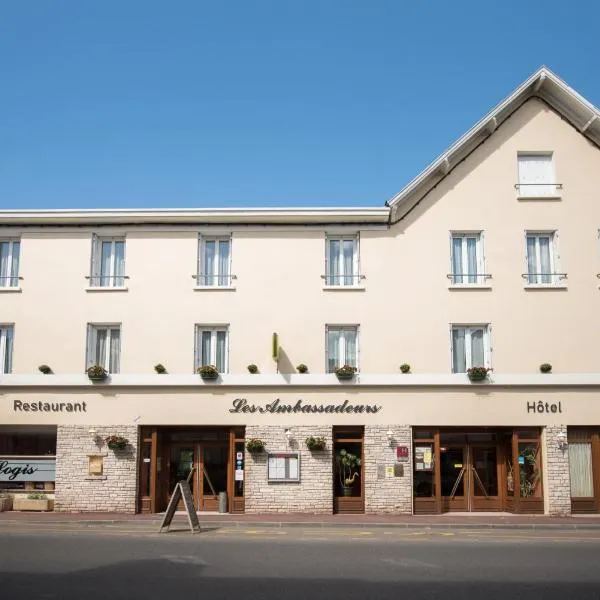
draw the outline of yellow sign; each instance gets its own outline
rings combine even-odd
[[[278,360],[279,356],[279,339],[278,335],[275,331],[272,335],[272,356],[273,360]]]

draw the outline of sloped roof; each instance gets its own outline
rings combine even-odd
[[[436,185],[461,161],[489,136],[526,101],[532,98],[541,98],[596,145],[600,146],[600,111],[545,66],[539,69],[510,95],[477,123],[390,200],[386,203],[391,209],[391,222],[397,222],[424,196]]]

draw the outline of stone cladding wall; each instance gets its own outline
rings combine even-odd
[[[137,479],[138,428],[134,426],[84,426],[58,425],[57,432],[56,479],[55,488],[55,510],[66,512],[117,512],[136,513]],[[125,450],[109,450],[103,440],[110,435],[121,435],[130,442]],[[103,474],[99,476],[89,476],[88,455],[103,455]],[[98,442],[93,441],[90,437],[89,429],[96,429]]]
[[[245,513],[271,513],[276,512],[324,514],[332,514],[333,508],[332,428],[328,426],[290,426],[292,436],[289,443],[284,431],[286,427],[278,426],[246,426],[246,440],[260,437],[266,444],[265,452],[253,455],[246,450],[245,463]],[[267,452],[277,452],[298,451],[300,455],[300,482],[281,482],[269,483],[267,479]],[[305,439],[310,436],[326,438],[326,447],[325,451],[311,452],[306,448]]]
[[[412,454],[412,430],[410,426],[401,425],[370,426],[366,425],[364,435],[364,467],[365,513],[391,513],[409,515],[413,512],[412,483],[413,479]],[[402,462],[404,474],[400,477],[386,477],[384,472],[385,466],[393,466],[396,461],[396,446],[409,446],[409,456],[408,461]],[[393,431],[392,441],[388,440],[387,430]]]
[[[544,465],[547,473],[546,480],[548,488],[546,492],[547,503],[546,512],[552,516],[567,516],[571,515],[570,473],[569,464],[568,448],[563,449],[559,448],[558,439],[558,435],[562,432],[566,434],[568,427],[559,425],[560,426],[546,426],[544,435],[545,445],[546,464]]]

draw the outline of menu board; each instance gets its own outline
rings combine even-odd
[[[291,453],[272,453],[268,454],[268,481],[299,481],[299,455],[296,451]]]
[[[433,450],[431,445],[422,445],[420,446],[415,446],[415,471],[433,471]]]

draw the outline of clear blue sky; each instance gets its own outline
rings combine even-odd
[[[545,64],[596,105],[600,104],[598,29],[600,1],[521,0],[450,2],[434,0],[187,0],[97,0],[5,0],[0,9],[0,208],[189,207],[265,206],[381,206],[444,149],[541,65]]]

